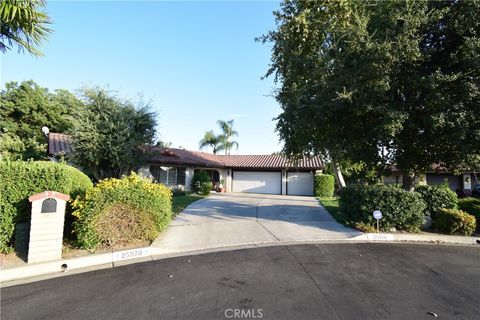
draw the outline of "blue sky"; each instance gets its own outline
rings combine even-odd
[[[268,67],[270,55],[270,46],[255,42],[254,38],[274,28],[274,18],[271,12],[279,7],[278,2],[229,1],[207,2],[162,2],[158,1],[142,2],[111,2],[101,1],[89,2],[49,1],[47,10],[54,23],[52,27],[55,31],[41,49],[46,57],[37,58],[13,51],[1,56],[1,88],[6,82],[32,79],[48,89],[66,88],[73,91],[82,87],[100,85],[116,91],[121,97],[134,98],[140,93],[146,100],[151,100],[155,110],[159,113],[159,132],[161,140],[173,142],[173,146],[197,150],[199,141],[206,130],[213,129],[219,132],[216,123],[218,119],[235,119],[235,126],[239,133],[238,141],[240,148],[232,154],[268,154],[281,149],[273,118],[279,114],[280,108],[271,95],[274,87],[272,79],[261,80]]]

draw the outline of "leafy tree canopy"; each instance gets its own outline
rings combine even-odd
[[[218,137],[220,144],[220,150],[225,150],[225,155],[230,154],[231,149],[235,146],[237,150],[238,148],[238,142],[234,140],[232,140],[234,136],[235,137],[238,136],[238,132],[233,128],[234,122],[233,118],[232,120],[226,121],[222,120],[218,120],[217,123],[222,131],[222,132]]]
[[[480,140],[480,34],[480,1],[308,1],[286,0],[275,14],[277,24],[276,29],[261,37],[260,41],[273,43],[271,65],[266,76],[274,76],[278,86],[275,95],[283,110],[277,119],[277,129],[285,143],[284,150],[287,154],[314,153],[353,163],[363,163],[368,167],[396,165],[408,173],[417,173],[427,170],[434,163],[443,163],[450,168],[466,166],[479,168]]]
[[[221,141],[220,136],[215,134],[213,130],[210,130],[205,132],[204,137],[199,141],[199,145],[200,149],[205,148],[212,147],[212,151],[214,155],[215,154],[220,150],[222,150],[223,146],[221,145]]]
[[[51,92],[31,80],[20,83],[14,82],[7,82],[4,90],[0,92],[0,152],[2,156],[15,159],[41,159],[47,156],[47,148],[46,150],[47,139],[40,129],[44,126],[47,126],[51,132],[67,132],[73,127],[72,120],[70,115],[82,107],[82,102],[73,94],[68,91],[62,89]]]
[[[14,46],[18,46],[18,51],[26,51],[36,56],[42,56],[43,54],[37,48],[48,36],[52,32],[48,27],[50,20],[48,16],[43,10],[46,4],[45,0],[2,0],[0,3],[0,51],[4,53],[8,50],[11,50]]]
[[[217,123],[221,129],[222,133],[218,135],[215,134],[213,130],[206,131],[203,138],[199,142],[200,148],[212,147],[213,154],[215,154],[219,151],[223,150],[225,151],[225,155],[230,154],[231,149],[235,146],[238,150],[238,142],[232,139],[233,137],[238,136],[238,132],[233,129],[234,121],[233,119],[228,121],[218,120]]]
[[[92,173],[96,179],[111,177],[119,178],[145,161],[147,145],[151,145],[155,139],[156,114],[150,110],[150,105],[142,102],[135,103],[121,99],[111,92],[97,88],[83,90],[83,94],[86,107],[77,114],[72,132],[73,148],[73,162]]]

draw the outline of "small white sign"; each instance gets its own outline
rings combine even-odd
[[[143,257],[149,256],[150,254],[150,248],[146,247],[148,248],[141,248],[122,251],[114,252],[112,254],[112,260],[115,261],[125,260]]]
[[[379,210],[375,210],[373,213],[373,217],[378,220],[382,218],[382,212]]]

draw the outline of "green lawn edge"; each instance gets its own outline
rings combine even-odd
[[[179,195],[173,196],[172,203],[172,211],[174,216],[181,212],[182,211],[188,206],[192,203],[199,200],[204,198],[203,196],[192,194],[188,194],[184,195]]]
[[[322,205],[332,216],[337,222],[344,224],[346,224],[346,223],[342,215],[339,210],[339,197],[318,197],[318,199]]]

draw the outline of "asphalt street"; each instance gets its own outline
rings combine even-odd
[[[364,243],[349,244],[332,244],[278,246],[230,251],[159,260],[58,278],[1,289],[1,319],[295,319],[478,319],[480,312],[480,247],[461,246]]]

